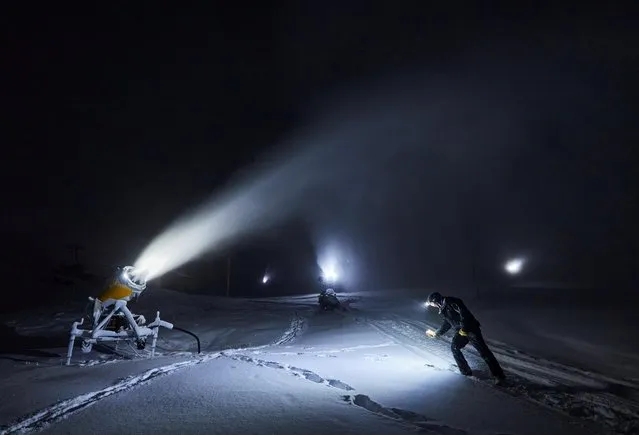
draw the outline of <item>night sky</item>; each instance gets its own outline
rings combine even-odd
[[[320,233],[334,232],[350,239],[368,276],[383,285],[441,285],[467,275],[455,270],[472,245],[487,274],[506,256],[523,251],[540,260],[537,280],[585,280],[594,285],[632,286],[636,282],[639,251],[636,148],[639,138],[636,102],[639,95],[637,16],[628,3],[608,2],[595,7],[496,10],[441,2],[258,2],[254,3],[204,2],[208,7],[166,9],[127,3],[66,9],[58,4],[3,8],[2,96],[3,267],[16,264],[27,270],[46,269],[70,258],[64,244],[75,242],[85,245],[85,261],[103,267],[134,258],[147,242],[182,213],[222,189],[236,171],[250,166],[311,121],[317,110],[347,100],[350,91],[366,94],[368,88],[419,97],[422,83],[440,104],[443,127],[427,136],[443,138],[427,151],[442,160],[436,165],[408,159],[392,163],[357,191],[362,203],[345,201],[346,186],[326,202],[329,212]],[[278,241],[295,253],[295,239]],[[401,182],[405,172],[426,175]],[[474,115],[486,112],[496,115],[485,119]]]

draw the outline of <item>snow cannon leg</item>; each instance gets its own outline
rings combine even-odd
[[[153,329],[152,343],[151,350],[151,357],[155,357],[155,350],[159,331],[159,320],[160,320],[159,315],[159,311],[157,311],[156,314],[156,318],[155,320],[158,325],[154,328]]]
[[[71,329],[67,353],[67,357],[66,364],[67,366],[70,365],[71,360],[73,351],[74,343],[76,338],[80,333],[81,332],[77,329],[78,325],[82,325],[84,321],[83,317],[80,322],[74,322]]]
[[[151,357],[154,357],[155,355],[155,350],[157,341],[158,333],[158,328],[155,328],[153,331],[152,341],[151,352]]]
[[[153,330],[152,336],[151,357],[155,357],[155,350],[160,326],[164,327],[168,329],[173,329],[173,324],[168,322],[160,320],[160,313],[161,312],[157,311],[155,320],[147,326]]]
[[[69,366],[71,361],[73,350],[75,339],[75,337],[72,333],[69,340],[67,354],[66,365]]]
[[[123,303],[120,309],[127,319],[130,325],[134,332],[135,336],[138,341],[146,337],[142,337],[141,330],[133,315],[126,305],[126,303]]]

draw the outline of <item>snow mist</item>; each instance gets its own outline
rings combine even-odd
[[[390,155],[397,152],[396,143],[374,141],[386,128],[395,129],[406,122],[406,115],[379,113],[373,113],[369,110],[362,111],[355,117],[351,105],[348,116],[325,118],[282,146],[279,151],[238,179],[227,189],[204,204],[191,213],[180,218],[150,243],[135,262],[135,267],[146,272],[148,281],[176,268],[205,253],[221,249],[254,232],[266,229],[294,216],[302,215],[306,217],[322,206],[320,198],[327,198],[347,192],[352,196],[354,190],[367,188],[366,179],[383,164]]]
[[[512,156],[522,144],[530,142],[527,120],[539,115],[560,117],[576,108],[577,100],[561,105],[552,98],[555,93],[512,79],[517,76],[512,67],[502,74],[495,68],[486,68],[482,75],[477,68],[469,68],[473,75],[467,78],[463,73],[440,75],[419,74],[360,88],[345,95],[333,96],[318,109],[309,127],[300,131],[273,154],[193,212],[181,217],[150,243],[135,262],[135,266],[146,272],[149,280],[160,276],[207,252],[221,249],[252,233],[277,225],[294,216],[302,216],[310,223],[312,231],[323,232],[338,220],[337,215],[347,213],[356,226],[373,215],[386,213],[385,222],[391,221],[396,211],[414,205],[416,197],[430,206],[429,216],[446,213],[445,221],[464,215],[457,204],[446,199],[469,196],[470,188],[492,192],[499,186],[508,186],[506,177]],[[441,231],[431,222],[435,236]],[[523,68],[524,76],[531,68]]]

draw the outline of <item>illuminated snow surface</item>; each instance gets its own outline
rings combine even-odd
[[[25,345],[5,349],[0,360],[2,400],[0,404],[0,434],[40,431],[44,433],[220,433],[340,433],[424,433],[454,435],[493,434],[542,434],[637,433],[639,380],[628,373],[610,369],[618,378],[537,357],[503,342],[488,341],[511,381],[506,386],[495,386],[473,349],[464,351],[478,376],[466,379],[454,369],[449,339],[428,340],[423,331],[438,326],[436,314],[425,315],[420,300],[406,296],[391,299],[378,294],[339,295],[342,299],[355,298],[348,312],[319,313],[316,295],[248,300],[229,300],[154,289],[131,309],[150,318],[157,307],[163,318],[200,335],[203,353],[196,356],[194,339],[177,331],[161,331],[156,359],[122,344],[116,349],[101,348],[84,355],[77,349],[71,367],[62,366],[67,329],[84,307],[75,303],[40,312],[20,313],[4,320],[4,343],[20,341]],[[517,340],[511,327],[510,336],[499,335],[499,328],[485,319],[486,313],[479,312],[486,337]],[[567,354],[575,353],[565,344]],[[627,363],[636,368],[636,360]]]

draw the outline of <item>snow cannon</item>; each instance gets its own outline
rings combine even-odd
[[[138,272],[133,266],[127,266],[123,268],[121,273],[116,274],[113,280],[98,298],[103,304],[112,304],[119,300],[129,301],[132,299],[137,299],[146,288],[146,280],[143,273]]]
[[[83,353],[90,353],[94,344],[105,342],[115,342],[116,346],[121,341],[135,343],[138,350],[145,350],[148,337],[152,338],[150,357],[154,357],[159,327],[173,329],[173,324],[160,319],[159,311],[156,312],[156,316],[152,323],[147,324],[144,316],[133,314],[129,309],[127,304],[141,295],[146,288],[146,280],[144,271],[136,270],[133,266],[127,266],[119,270],[103,291],[98,298],[89,297],[91,308],[81,320],[73,323],[70,333],[66,365],[70,364],[76,338],[81,339]],[[86,329],[80,328],[86,320],[90,327]]]

